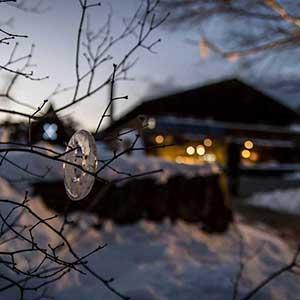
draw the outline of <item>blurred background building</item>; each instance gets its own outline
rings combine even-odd
[[[185,91],[145,101],[105,129],[98,137],[100,139],[104,136],[115,136],[129,129],[138,128],[146,148],[146,154],[154,155],[179,164],[191,164],[218,163],[224,167],[232,165],[232,161],[236,160],[243,172],[258,172],[271,173],[291,171],[295,169],[300,161],[300,115],[280,102],[238,79],[230,79]],[[168,147],[160,147],[164,145],[172,145]],[[124,143],[128,142],[125,137]],[[239,155],[234,154],[238,151]]]

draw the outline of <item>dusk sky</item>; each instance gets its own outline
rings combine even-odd
[[[0,18],[2,22],[13,16],[15,19],[12,27],[7,29],[15,32],[29,35],[29,38],[20,40],[20,55],[29,49],[33,42],[36,46],[33,61],[37,66],[34,70],[36,76],[51,76],[48,80],[35,82],[23,79],[19,80],[15,94],[19,99],[37,106],[53,91],[59,82],[64,87],[74,86],[75,74],[75,51],[76,35],[78,27],[80,10],[78,0],[57,0],[45,1],[45,7],[49,5],[50,9],[46,12],[40,14],[26,13],[8,5],[1,5]],[[148,41],[152,42],[159,37],[163,41],[155,46],[156,54],[152,54],[145,50],[140,50],[134,56],[140,58],[128,75],[136,80],[118,83],[117,90],[117,96],[129,95],[129,101],[118,102],[116,106],[117,114],[123,113],[135,105],[144,98],[148,98],[175,89],[183,89],[223,77],[229,77],[239,73],[236,65],[211,56],[204,60],[200,58],[198,46],[188,44],[187,39],[199,40],[199,34],[195,29],[171,31],[163,26],[154,32]],[[83,127],[91,129],[95,128],[107,101],[108,90],[104,89],[103,91],[66,111],[62,114],[72,114]],[[108,3],[112,4],[113,11],[112,30],[117,33],[123,27],[122,18],[131,16],[140,0],[103,0],[101,7],[93,9],[92,18],[92,23],[95,28],[105,22],[109,8]],[[111,70],[113,62],[118,62],[130,46],[129,41],[123,41],[113,50],[114,59],[105,66],[99,73],[97,80],[106,77]],[[55,98],[54,104],[57,108],[68,99],[68,92]],[[24,108],[11,103],[1,101],[0,105],[13,109],[24,110]],[[6,59],[11,47],[1,46],[2,60]],[[2,83],[6,81],[1,77]],[[2,114],[0,118],[7,117]]]

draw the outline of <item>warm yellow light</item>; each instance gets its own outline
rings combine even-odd
[[[250,159],[250,160],[255,161],[257,161],[259,157],[257,152],[251,152]]]
[[[184,162],[184,164],[193,165],[195,165],[195,159],[192,157],[185,157]]]
[[[185,161],[184,160],[182,156],[177,156],[175,160],[177,162],[175,163],[181,164]]]
[[[249,149],[249,150],[253,148],[253,146],[254,146],[252,141],[248,140],[247,139],[244,143],[244,147],[247,149]]]
[[[195,148],[192,146],[188,146],[186,149],[186,153],[189,155],[191,155],[195,154]]]
[[[251,152],[248,150],[244,149],[241,153],[242,157],[246,159],[247,159],[251,156]]]
[[[155,142],[158,144],[160,144],[164,142],[164,137],[161,135],[157,135],[155,138]]]
[[[204,141],[204,145],[207,147],[211,147],[212,145],[212,140],[210,138],[206,138]]]
[[[205,154],[205,147],[202,145],[198,145],[196,149],[197,153],[197,154],[201,156]]]
[[[211,163],[216,161],[216,155],[212,153],[209,153],[204,156],[204,160]]]

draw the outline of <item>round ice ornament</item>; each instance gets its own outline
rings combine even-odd
[[[81,200],[87,196],[90,192],[93,186],[95,178],[91,175],[83,171],[85,170],[91,173],[95,173],[97,167],[97,163],[96,146],[94,138],[88,131],[83,130],[79,130],[73,134],[68,144],[64,158],[65,162],[66,161],[70,163],[64,163],[64,183],[67,194],[71,200],[76,201]],[[75,164],[81,167],[81,168],[74,167]]]

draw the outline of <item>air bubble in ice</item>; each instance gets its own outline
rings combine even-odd
[[[64,163],[64,183],[67,194],[71,200],[76,201],[81,200],[87,196],[90,192],[93,186],[95,178],[91,175],[83,171],[85,170],[92,173],[96,173],[97,165],[96,146],[94,138],[88,131],[83,130],[79,130],[72,136],[68,144],[64,158],[68,163]],[[80,165],[82,169],[76,167],[72,164]]]

